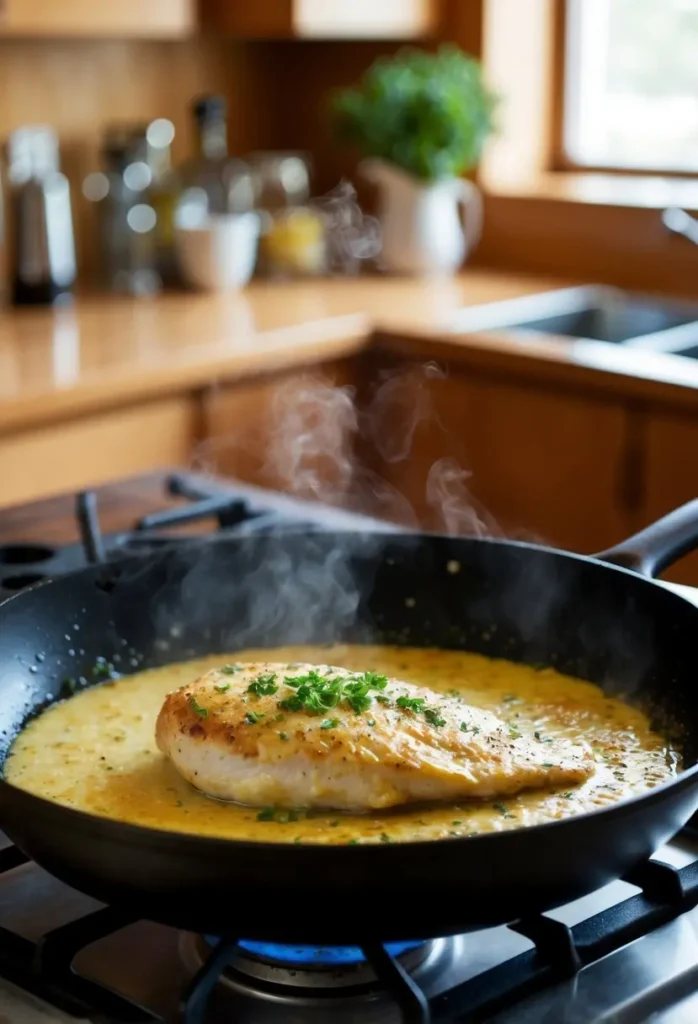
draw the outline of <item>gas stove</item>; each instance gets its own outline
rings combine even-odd
[[[408,943],[369,943],[360,947],[282,946],[239,938],[231,920],[231,937],[196,935],[126,916],[118,907],[106,907],[55,880],[0,836],[0,1020],[18,1024],[89,1021],[99,1024],[329,1024],[382,1024],[489,1021],[498,1024],[696,1024],[698,1015],[698,831],[689,827],[627,878],[544,915],[456,937],[418,937]],[[239,484],[189,474],[170,476],[151,489],[149,509],[124,523],[99,493],[83,493],[75,498],[76,528],[57,535],[46,519],[24,510],[0,514],[0,599],[32,583],[98,561],[151,553],[167,545],[201,543],[212,530],[219,535],[281,530],[386,529],[386,524]],[[32,529],[4,529],[14,516],[15,522],[34,523]],[[380,907],[366,907],[366,914],[380,914]],[[390,940],[390,921],[385,922],[386,940]]]
[[[698,834],[688,829],[627,880],[616,882],[571,904],[529,920],[454,937],[365,947],[291,947],[197,935],[123,917],[118,908],[104,907],[55,880],[9,845],[0,852],[0,1020],[26,1024],[88,1020],[100,1024],[155,1024],[382,1024],[489,1021],[498,1024],[619,1024],[696,1024],[698,1009]]]

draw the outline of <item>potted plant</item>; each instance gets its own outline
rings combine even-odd
[[[380,187],[380,216],[383,232],[382,261],[387,268],[399,272],[432,274],[455,271],[479,239],[483,210],[480,193],[472,183],[458,177],[478,164],[485,141],[492,131],[496,96],[485,86],[480,63],[454,47],[444,46],[434,53],[408,49],[373,63],[357,86],[340,92],[333,98],[332,113],[340,138],[355,143],[366,158],[359,170]],[[458,214],[460,205],[463,210],[462,224]]]

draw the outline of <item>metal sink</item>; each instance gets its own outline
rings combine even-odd
[[[463,332],[505,329],[509,332],[524,336],[550,335],[562,338],[591,340],[672,353],[698,346],[698,303],[650,297],[600,285],[591,285],[548,292],[472,307],[459,311],[452,323],[453,329]]]

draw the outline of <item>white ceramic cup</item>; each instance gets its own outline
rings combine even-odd
[[[251,277],[255,266],[260,230],[260,218],[256,212],[239,214],[210,215],[198,223],[179,222],[175,229],[175,243],[178,262],[184,281],[196,289],[207,291],[224,291],[243,287]]]

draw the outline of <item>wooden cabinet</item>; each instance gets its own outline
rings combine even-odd
[[[197,440],[198,413],[195,401],[187,395],[154,401],[56,425],[37,428],[0,438],[0,504],[4,506],[22,503],[167,466],[190,464]]]
[[[628,452],[628,420],[623,404],[512,381],[473,375],[460,368],[448,368],[442,378],[430,379],[419,373],[414,376],[414,396],[404,395],[394,416],[382,413],[386,429],[399,422],[405,438],[417,419],[413,440],[399,460],[380,458],[381,441],[378,435],[365,447],[374,449],[374,472],[406,498],[420,524],[435,530],[463,533],[478,532],[538,541],[589,554],[617,542],[631,531],[632,518],[626,506],[624,482]]]
[[[644,489],[645,497],[641,519],[637,526],[644,526],[684,503],[698,497],[698,418],[666,412],[648,411],[645,427]],[[683,559],[665,573],[664,577],[675,582],[698,586],[698,552]]]
[[[146,38],[174,38],[187,36],[196,29],[196,0],[0,0],[0,36],[31,37],[97,37],[104,36]]]
[[[202,0],[202,20],[204,25],[240,38],[261,39],[315,38],[320,39],[404,39],[425,37],[435,34],[441,22],[441,0]]]
[[[353,400],[354,386],[360,373],[360,360],[341,360],[282,374],[216,387],[205,396],[203,404],[203,441],[197,449],[197,463],[202,469],[313,500],[345,506],[351,503],[354,464],[353,453],[356,420]]]

